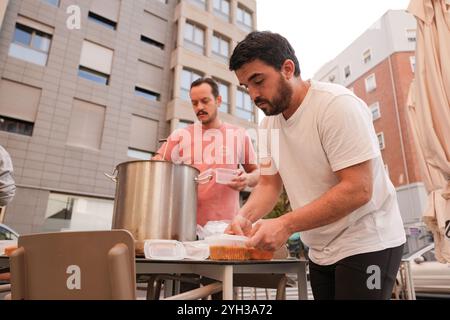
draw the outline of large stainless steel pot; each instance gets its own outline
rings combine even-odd
[[[112,229],[125,229],[131,232],[137,241],[136,246],[138,252],[142,252],[144,239],[170,239],[182,241],[196,241],[197,189],[197,184],[209,181],[211,177],[207,176],[199,180],[199,170],[191,166],[182,164],[178,165],[167,161],[147,160],[149,161],[137,161],[125,162],[117,165],[112,176],[107,175],[116,182],[116,188]]]

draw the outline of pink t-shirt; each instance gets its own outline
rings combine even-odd
[[[217,129],[213,129],[203,130],[201,123],[196,123],[183,129],[179,129],[173,132],[166,143],[158,150],[159,154],[169,161],[191,165],[200,170],[200,177],[217,168],[237,169],[239,164],[256,164],[256,158],[254,149],[250,139],[244,129],[230,124],[224,123]],[[215,174],[213,172],[213,179],[206,183],[198,185],[197,220],[197,224],[203,226],[209,221],[230,220],[237,214],[239,207],[239,192],[223,184],[216,183],[215,178]]]

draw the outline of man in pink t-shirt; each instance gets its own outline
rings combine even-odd
[[[201,78],[192,83],[190,93],[193,109],[200,123],[193,124],[183,129],[179,129],[173,132],[166,143],[158,150],[157,155],[152,159],[159,160],[166,160],[191,165],[200,170],[200,178],[212,174],[213,178],[207,182],[198,186],[197,224],[203,226],[209,221],[232,220],[239,210],[239,192],[248,186],[252,187],[257,184],[259,176],[256,163],[256,158],[252,143],[244,128],[222,122],[218,116],[218,109],[222,101],[217,84],[211,78]],[[231,169],[236,170],[236,176],[229,184],[220,184],[215,181],[215,170],[219,168]],[[238,169],[241,164],[244,170]]]

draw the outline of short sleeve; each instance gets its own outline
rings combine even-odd
[[[273,135],[278,131],[271,128],[268,117],[265,117],[261,123],[258,132],[258,157],[260,172],[261,175],[274,175],[278,173],[279,155],[279,150],[276,149],[272,140],[277,140],[277,137]]]
[[[378,141],[373,124],[370,112],[366,104],[356,97],[349,95],[343,95],[334,99],[324,108],[319,116],[318,123],[318,128],[322,145],[332,169],[335,172],[343,169],[375,158],[380,156],[380,151]]]

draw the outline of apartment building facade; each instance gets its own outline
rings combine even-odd
[[[210,76],[219,81],[224,102],[221,107],[222,120],[249,128],[257,127],[257,113],[247,93],[240,89],[238,81],[228,69],[228,59],[235,44],[256,28],[256,4],[254,0],[18,0],[8,2],[0,32],[0,143],[12,156],[18,190],[15,199],[6,211],[5,222],[22,233],[67,229],[110,229],[115,185],[103,173],[111,173],[117,164],[136,159],[148,159],[159,148],[159,140],[168,136],[173,130],[196,121],[188,96],[190,82],[201,76]]]
[[[313,77],[318,80],[342,84],[351,90],[359,97],[365,101],[372,112],[374,125],[379,141],[381,151],[387,172],[396,188],[404,222],[408,224],[420,221],[421,214],[426,204],[426,193],[420,175],[413,143],[413,137],[408,126],[406,111],[406,103],[410,84],[414,76],[415,61],[416,29],[416,21],[414,17],[402,10],[389,10],[367,30],[334,59],[326,64]]]

